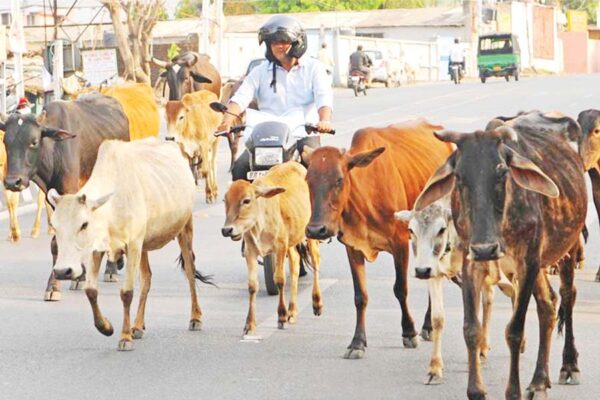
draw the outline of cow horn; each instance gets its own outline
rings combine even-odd
[[[154,57],[151,58],[152,63],[156,65],[161,68],[167,68],[171,65],[168,62],[160,60]]]
[[[498,118],[495,118],[488,122],[488,123],[486,126],[485,131],[491,131],[496,129],[505,124],[505,120],[504,122],[503,120]]]
[[[440,132],[434,132],[434,135],[440,140],[446,142],[451,142],[457,144],[463,140],[468,134],[466,133],[457,132],[455,131],[444,130]]]
[[[506,140],[518,141],[518,136],[515,130],[511,127],[506,125],[502,125],[502,126],[496,128],[494,131],[499,139]]]
[[[185,63],[189,68],[198,62],[198,58],[197,55],[192,52],[188,52],[177,58],[177,64],[181,64]]]

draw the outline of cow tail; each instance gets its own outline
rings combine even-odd
[[[310,257],[307,244],[306,242],[302,242],[295,246],[300,256],[301,262],[303,262],[305,266],[309,268],[314,271],[314,266]]]
[[[206,284],[208,284],[217,287],[217,286],[212,280],[212,275],[206,275],[206,276],[200,273],[195,267],[195,255],[193,251],[192,252],[192,262],[194,270],[194,274],[195,278],[196,279]],[[184,264],[184,260],[182,254],[180,254],[177,259],[177,261],[184,272],[185,272]]]
[[[563,328],[566,321],[566,315],[563,305],[561,304],[558,310],[557,317],[557,333],[562,336],[563,334]]]
[[[582,230],[582,234],[584,239],[584,243],[588,244],[587,243],[589,235],[589,231],[588,230],[587,225],[584,225],[583,229]]]

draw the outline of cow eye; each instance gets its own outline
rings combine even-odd
[[[178,117],[178,121],[183,121],[185,117],[184,115],[181,115]]]
[[[413,235],[414,237],[414,233],[412,229],[408,228],[409,235],[412,237]]]
[[[34,148],[37,147],[38,143],[38,141],[37,140],[33,140],[30,144],[29,146],[30,148]]]
[[[596,136],[600,135],[600,129],[594,129],[593,134]]]
[[[442,227],[439,231],[437,235],[440,236],[442,236],[446,231],[446,227]]]
[[[83,230],[87,229],[88,225],[88,222],[84,222],[81,227],[80,230],[81,231],[85,231]]]
[[[247,205],[250,204],[251,200],[250,198],[247,198],[243,199],[242,203],[243,205]]]
[[[497,177],[500,179],[504,178],[507,175],[508,171],[508,167],[504,164],[498,164],[498,165],[496,168]]]
[[[337,187],[341,187],[343,184],[343,177],[342,179],[341,177],[337,179],[336,184]]]

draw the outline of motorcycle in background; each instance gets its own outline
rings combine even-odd
[[[452,81],[456,84],[460,84],[464,74],[462,63],[456,63],[452,62],[450,66],[450,76]]]
[[[352,70],[348,78],[348,87],[353,90],[355,96],[358,96],[361,91],[365,96],[367,95],[366,80],[366,75],[362,71],[356,70]]]

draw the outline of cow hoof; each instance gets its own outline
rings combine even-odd
[[[133,339],[138,340],[138,339],[142,339],[143,335],[144,335],[144,331],[140,329],[134,328],[132,330],[132,335]]]
[[[560,374],[558,383],[561,385],[579,385],[580,383],[580,372],[578,371],[561,371]]]
[[[111,324],[108,320],[104,320],[103,324],[95,325],[97,329],[97,330],[101,333],[106,336],[111,336],[114,332],[113,328]]]
[[[116,273],[105,273],[104,276],[104,282],[118,282],[118,274]]]
[[[287,322],[290,324],[294,324],[298,321],[297,320],[296,316],[294,316],[290,315]]]
[[[432,330],[430,329],[422,329],[420,336],[425,341],[432,341]]]
[[[285,329],[285,322],[279,321],[278,322],[278,329],[282,329],[281,330]]]
[[[525,398],[528,400],[546,400],[548,399],[548,395],[546,390],[545,389],[541,389],[533,390],[527,389]]]
[[[34,229],[31,233],[30,237],[33,239],[34,239],[38,238],[40,233],[39,229],[35,230]]]
[[[363,358],[365,354],[365,350],[363,349],[355,349],[349,348],[351,349],[347,349],[344,355],[344,359],[361,359]]]
[[[132,351],[133,349],[133,341],[125,339],[121,339],[119,342],[118,347],[118,351]]]
[[[78,280],[71,281],[71,282],[69,290],[82,290],[85,283],[85,281],[79,280]]]
[[[432,373],[428,373],[428,374],[424,382],[425,385],[439,385],[443,383],[443,377],[439,375]]]
[[[403,337],[403,344],[405,348],[417,348],[419,344],[419,340],[418,336],[415,336],[411,337]]]
[[[14,243],[19,241],[21,236],[20,233],[21,232],[10,232],[8,237],[7,240]]]
[[[197,331],[201,330],[202,324],[203,323],[199,320],[191,319],[189,325],[189,330],[192,331]]]
[[[322,314],[323,310],[323,305],[313,305],[313,312],[315,316],[320,316]]]
[[[51,291],[46,291],[44,297],[44,301],[60,301],[62,297],[61,292],[59,291],[53,290],[49,290]]]

